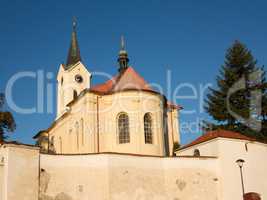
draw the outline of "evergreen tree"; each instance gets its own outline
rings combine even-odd
[[[233,45],[227,50],[224,63],[221,67],[219,74],[216,79],[217,85],[217,89],[209,88],[209,93],[205,101],[205,109],[209,115],[213,118],[214,122],[210,122],[204,121],[203,130],[210,130],[223,129],[235,131],[262,141],[267,141],[267,101],[266,82],[264,68],[257,67],[256,62],[251,53],[246,47],[246,46],[238,41],[235,41]]]
[[[13,132],[15,130],[16,126],[14,119],[11,113],[7,111],[4,110],[4,105],[5,99],[3,94],[0,94],[0,142],[3,142],[6,137],[5,134],[7,132]]]

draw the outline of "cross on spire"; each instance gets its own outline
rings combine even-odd
[[[72,25],[73,31],[76,31],[77,22],[77,18],[74,16],[72,20]]]
[[[125,46],[124,37],[122,34],[121,39],[121,50],[125,50]]]

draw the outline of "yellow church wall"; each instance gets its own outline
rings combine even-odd
[[[110,152],[132,153],[148,155],[164,155],[163,140],[163,122],[162,117],[163,113],[162,100],[161,96],[153,94],[147,92],[129,91],[117,93],[110,95],[102,96],[100,99],[100,113],[99,117],[100,129],[100,150],[103,152]],[[129,121],[130,143],[119,144],[118,139],[118,135],[117,118],[120,113],[126,113],[129,117]],[[150,113],[152,117],[153,144],[145,144],[144,135],[144,117],[145,113]]]
[[[179,116],[179,111],[176,109],[169,109],[167,113],[168,128],[168,132],[169,148],[169,155],[173,155],[174,153],[173,144],[176,143],[180,144],[180,140],[179,125],[179,120],[178,122]]]
[[[86,94],[83,98],[77,101],[71,108],[68,114],[61,119],[49,132],[50,149],[52,149],[51,145],[54,139],[54,148],[55,152],[61,154],[61,153],[65,154],[65,153],[69,154],[78,153],[76,154],[83,153],[91,153],[96,152],[96,117],[95,113],[96,109],[96,95],[92,94]]]
[[[59,154],[78,154],[85,153],[108,152],[115,152],[162,156],[166,154],[164,145],[165,139],[163,133],[163,97],[155,93],[140,91],[124,91],[108,95],[102,95],[102,96],[89,92],[87,93],[70,106],[69,112],[63,117],[56,124],[49,132],[50,150],[52,149]],[[129,117],[130,143],[123,144],[119,144],[118,137],[117,116],[122,112],[127,113]],[[179,137],[177,117],[177,111],[173,111],[171,116],[168,115],[168,126],[174,126],[171,128],[169,127],[169,139],[172,134],[172,140],[168,140],[170,145],[172,145],[173,141],[179,141]],[[146,113],[150,113],[152,117],[153,143],[151,144],[145,144],[144,135],[144,116]],[[172,152],[172,146],[170,146],[170,152]],[[53,147],[50,146],[54,143]]]

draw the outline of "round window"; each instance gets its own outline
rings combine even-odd
[[[83,79],[81,75],[77,74],[75,77],[75,81],[78,83],[82,83],[83,81]]]

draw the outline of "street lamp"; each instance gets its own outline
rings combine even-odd
[[[243,174],[243,170],[242,172],[243,164],[246,162],[242,159],[238,159],[237,161],[236,159],[236,162],[240,169],[241,180],[242,188],[243,200],[244,198],[245,192],[244,187]]]

